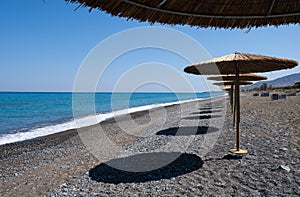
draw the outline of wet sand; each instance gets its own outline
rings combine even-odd
[[[254,97],[248,95],[241,98],[241,144],[243,149],[247,149],[249,153],[240,158],[232,155],[227,151],[235,146],[235,130],[232,124],[232,118],[227,105],[228,101],[220,98],[206,101],[197,101],[121,116],[90,127],[80,129],[78,134],[76,130],[72,130],[49,136],[27,141],[0,146],[0,196],[155,196],[167,196],[174,195],[197,196],[203,195],[222,196],[300,196],[300,190],[300,117],[300,96],[289,97],[285,100],[271,101],[270,97]]]

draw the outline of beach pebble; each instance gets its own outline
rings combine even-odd
[[[284,147],[282,148],[281,148],[278,150],[284,151],[288,151],[288,149]]]
[[[219,128],[220,133],[213,137],[219,139],[206,155],[201,154],[205,147],[209,147],[209,143],[204,141],[205,138],[210,139],[209,135],[199,135],[193,136],[193,140],[186,149],[180,148],[181,152],[191,154],[199,158],[194,161],[193,157],[189,159],[177,160],[173,169],[170,165],[155,172],[122,172],[105,165],[90,155],[81,144],[80,138],[68,139],[62,142],[59,138],[49,144],[46,149],[34,143],[28,143],[20,156],[17,148],[7,147],[2,153],[0,182],[4,196],[22,196],[15,187],[8,183],[17,181],[22,177],[26,178],[26,186],[22,185],[23,180],[19,180],[21,190],[30,196],[38,196],[37,190],[44,188],[40,193],[46,196],[118,196],[222,196],[299,196],[300,192],[299,167],[299,133],[294,125],[285,125],[291,123],[295,124],[298,120],[297,115],[283,112],[294,111],[298,114],[294,103],[300,103],[299,99],[289,100],[293,105],[281,105],[269,102],[262,99],[251,100],[245,96],[243,103],[251,103],[251,105],[242,105],[241,146],[250,152],[241,158],[234,156],[228,156],[228,149],[235,147],[235,129],[232,129],[232,119],[231,114],[227,115],[223,128]],[[157,129],[147,129],[149,134],[127,144],[118,144],[127,151],[114,157],[118,158],[150,152],[178,152],[177,147],[185,147],[180,142],[191,138],[188,136],[156,135]],[[166,125],[158,129],[163,130],[170,128],[198,126],[207,126],[211,123],[204,119],[195,121],[183,119],[179,124],[180,119],[176,118],[180,114],[175,107],[171,107]],[[117,125],[110,123],[106,125],[108,134],[117,135],[119,130]],[[194,105],[182,117],[189,117],[191,112],[200,112]],[[147,118],[140,117],[141,122],[147,122]],[[204,165],[195,165],[202,160]],[[45,182],[54,185],[40,185]],[[196,170],[189,170],[194,166]],[[284,123],[287,119],[292,121]],[[16,172],[19,177],[14,177]],[[35,173],[32,179],[31,173]],[[38,147],[33,150],[32,146]]]
[[[62,183],[60,187],[67,187],[67,183],[63,183],[63,185]]]
[[[69,168],[69,165],[63,164],[62,166],[61,164],[61,169],[65,169]]]
[[[290,172],[290,168],[288,166],[280,165],[279,168],[288,172]]]

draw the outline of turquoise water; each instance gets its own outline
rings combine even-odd
[[[71,93],[26,93],[2,92],[0,95],[0,138],[8,134],[12,134],[31,131],[35,129],[64,123],[72,120],[73,118],[72,99],[74,95]],[[185,93],[131,93],[96,93],[95,95],[87,93],[78,93],[76,95],[81,97],[79,105],[76,105],[76,116],[83,117],[94,113],[99,114],[104,114],[112,111],[136,107],[144,106],[161,103],[166,103],[201,98],[207,98],[221,95],[221,93],[199,93],[195,94]],[[91,106],[93,107],[91,111]]]

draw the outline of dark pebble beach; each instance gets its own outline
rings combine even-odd
[[[7,196],[300,196],[300,96],[291,96],[284,100],[271,101],[271,97],[255,97],[248,94],[241,97],[241,148],[249,151],[243,156],[230,154],[229,150],[235,148],[236,140],[235,130],[227,98],[220,97],[209,100],[188,102],[180,105],[175,105],[153,109],[121,116],[102,122],[96,125],[76,130],[71,130],[48,136],[22,142],[14,143],[0,146],[0,196]]]

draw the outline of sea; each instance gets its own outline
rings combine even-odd
[[[224,95],[223,92],[182,93],[75,93],[67,92],[69,93],[41,92],[0,92],[0,145],[31,139],[85,126],[89,126],[113,117],[119,115],[161,107],[194,100],[201,100]],[[75,123],[75,119],[82,123],[79,125]],[[95,115],[97,122],[91,120],[95,120]]]

